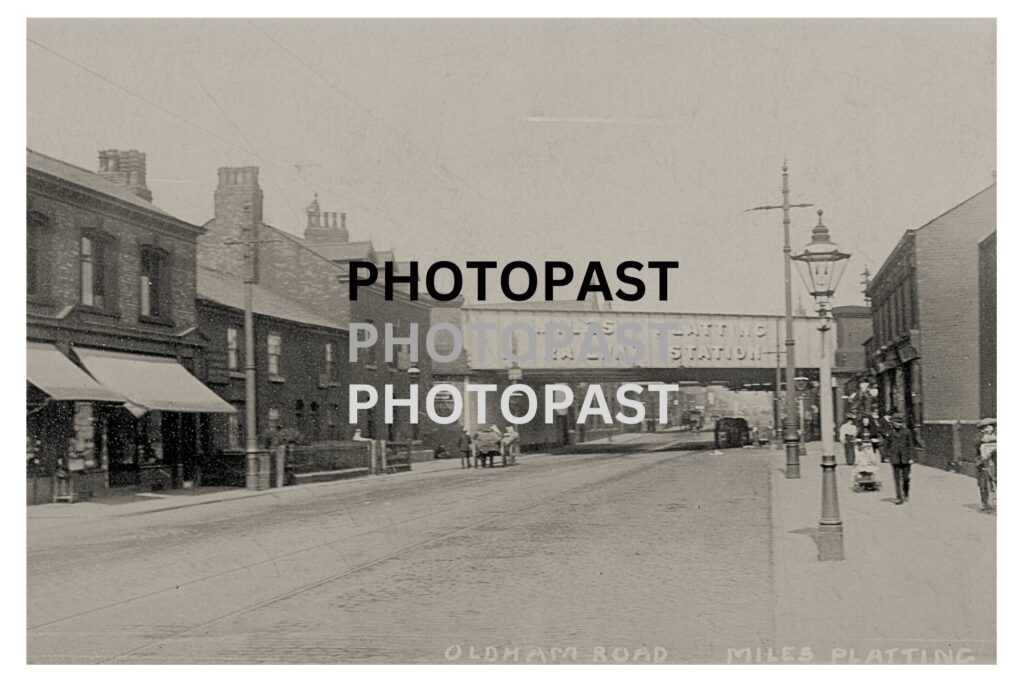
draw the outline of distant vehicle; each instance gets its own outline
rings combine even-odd
[[[715,424],[715,447],[719,449],[726,448],[738,448],[751,444],[750,427],[746,419],[738,417],[721,417]]]

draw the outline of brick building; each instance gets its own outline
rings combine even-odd
[[[347,347],[347,332],[343,326],[304,309],[259,285],[254,285],[253,298],[257,416],[257,440],[260,447],[269,447],[274,434],[280,429],[294,430],[302,442],[336,441],[349,438],[352,434],[346,423],[346,386],[341,355]],[[241,279],[199,266],[197,282],[197,310],[200,329],[207,338],[207,384],[238,411],[211,420],[210,446],[215,451],[242,451],[245,446],[245,389],[244,385],[245,349],[243,324],[244,284]]]
[[[870,366],[879,384],[881,408],[905,413],[923,446],[922,461],[942,467],[972,458],[976,435],[973,425],[982,415],[983,374],[989,372],[994,387],[995,348],[993,334],[989,350],[980,343],[983,323],[994,328],[993,305],[982,305],[984,298],[979,290],[985,288],[995,302],[994,267],[991,282],[981,268],[986,252],[978,245],[996,230],[996,187],[995,183],[920,227],[906,232],[866,289],[872,305],[872,337],[868,347]]]
[[[467,379],[468,370],[464,355],[452,363],[434,364],[426,353],[426,336],[430,325],[445,322],[461,327],[462,296],[447,302],[436,301],[421,291],[416,301],[410,299],[408,285],[396,284],[394,299],[385,300],[385,288],[379,282],[361,289],[358,299],[348,302],[351,320],[373,324],[381,341],[385,335],[384,323],[392,323],[395,337],[410,336],[410,323],[417,323],[419,356],[415,365],[410,361],[407,345],[387,363],[382,346],[367,351],[351,369],[352,382],[373,384],[380,391],[385,383],[393,383],[397,395],[406,397],[410,381],[419,383],[421,400],[433,384],[440,382],[459,384]],[[345,212],[321,211],[318,197],[307,208],[307,222],[303,235],[303,244],[338,267],[340,281],[347,288],[350,263],[354,261],[372,262],[382,269],[385,263],[392,262],[397,274],[408,275],[408,262],[396,261],[394,250],[377,250],[371,241],[350,242]],[[404,420],[393,425],[385,425],[382,408],[364,413],[359,424],[363,433],[390,440],[411,440],[431,449],[441,443],[453,451],[460,429],[459,425],[438,425],[428,420],[421,402],[418,425],[409,424]],[[450,335],[442,331],[437,338],[440,353],[449,350]]]
[[[868,365],[865,344],[872,336],[872,318],[870,306],[848,305],[833,307],[836,349],[833,366],[833,377],[835,389],[834,402],[834,414],[839,425],[847,411],[843,395],[848,396],[856,391],[858,380],[863,376]]]
[[[368,260],[381,265],[395,256],[391,251],[377,252],[370,242],[349,242],[344,213],[322,213],[316,199],[307,211],[307,225],[303,238],[263,222],[263,193],[259,183],[259,171],[257,167],[219,168],[214,213],[199,241],[199,262],[204,268],[239,279],[244,275],[249,263],[245,244],[255,242],[253,267],[259,287],[267,293],[293,303],[343,330],[350,322],[372,322],[377,329],[380,342],[351,363],[347,344],[337,350],[346,397],[349,383],[371,383],[383,399],[385,384],[393,384],[396,396],[407,396],[410,381],[421,383],[421,397],[433,381],[432,363],[424,351],[413,368],[406,349],[401,349],[387,362],[383,349],[384,323],[393,323],[395,336],[408,336],[411,322],[419,323],[419,349],[424,349],[433,307],[438,303],[426,298],[412,302],[405,291],[398,291],[393,301],[385,301],[383,285],[363,288],[357,301],[348,300],[348,263],[353,260]],[[397,410],[395,424],[385,425],[383,404],[361,414],[358,425],[365,437],[395,441],[412,439],[430,447],[439,439],[433,430],[439,427],[422,419],[418,425],[411,425],[407,410]],[[268,411],[260,404],[261,420]],[[342,416],[348,421],[347,409]],[[458,301],[446,305],[459,306]]]
[[[979,336],[980,388],[980,417],[995,417],[997,413],[997,282],[996,274],[997,268],[996,233],[994,232],[979,243]]]
[[[29,150],[27,158],[27,252],[28,428],[32,502],[48,502],[52,474],[60,467],[72,470],[79,492],[97,491],[110,486],[178,485],[194,476],[196,460],[205,447],[207,414],[232,410],[200,382],[204,339],[198,330],[195,306],[196,240],[202,229],[173,217],[154,206],[146,182],[146,156],[136,151],[101,151],[99,174]]]

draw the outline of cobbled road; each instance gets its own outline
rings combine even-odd
[[[412,473],[289,489],[278,494],[127,517],[75,519],[28,530],[28,661],[35,663],[573,663],[614,662],[722,663],[728,647],[769,645],[774,637],[769,465],[765,459],[733,451],[523,457],[518,467]]]

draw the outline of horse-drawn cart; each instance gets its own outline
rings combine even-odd
[[[507,457],[502,446],[502,435],[493,431],[482,431],[475,434],[476,455],[479,466],[494,466],[494,457],[500,455],[501,457],[501,463],[503,467],[508,464]]]

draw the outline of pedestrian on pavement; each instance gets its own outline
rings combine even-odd
[[[879,440],[879,447],[882,463],[890,462],[890,452],[892,445],[893,428],[892,415],[887,412],[879,419],[876,412],[874,416],[878,424]]]
[[[853,470],[853,482],[855,488],[866,483],[877,485],[879,459],[876,446],[877,440],[877,428],[875,422],[867,415],[860,417],[855,439],[856,457]]]
[[[458,439],[458,449],[461,455],[461,461],[462,467],[467,468],[472,467],[473,457],[473,439],[469,432],[468,427],[463,427]]]
[[[839,429],[839,434],[844,450],[846,464],[850,466],[854,465],[855,461],[855,441],[857,434],[857,428],[855,422],[855,416],[851,413],[845,416],[845,420]]]
[[[980,431],[980,442],[977,450],[976,473],[981,499],[981,511],[986,512],[991,511],[990,495],[995,492],[996,486],[997,463],[996,440],[996,420],[992,418],[987,418],[977,422],[977,427]]]
[[[909,500],[910,476],[914,453],[914,439],[911,430],[904,425],[904,417],[902,413],[897,413],[892,416],[892,428],[890,461],[893,470],[896,500],[896,505],[900,505]]]

